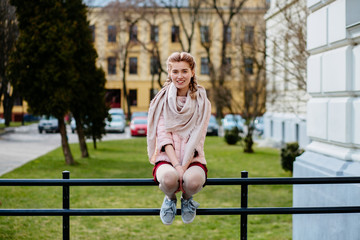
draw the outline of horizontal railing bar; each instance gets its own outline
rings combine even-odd
[[[252,185],[278,185],[301,184],[335,184],[356,183],[360,183],[360,177],[316,177],[312,178],[307,178],[223,178],[225,179],[218,178],[208,179],[207,185],[239,185],[243,184]],[[211,182],[214,181],[214,184]]]
[[[66,185],[71,186],[154,186],[158,184],[151,179],[0,179],[0,186],[62,186]],[[240,185],[244,184],[251,185],[277,185],[300,184],[347,184],[351,183],[353,184],[360,183],[360,177],[320,177],[312,178],[307,178],[208,178],[206,184],[209,185]]]
[[[0,209],[0,216],[155,216],[159,215],[160,209],[147,208],[145,209],[133,209],[128,209]],[[196,214],[199,215],[239,215],[243,214],[254,215],[287,214],[318,214],[351,213],[360,213],[360,207],[356,206],[349,206],[345,207],[317,207],[273,208],[209,208],[197,209]],[[181,216],[181,210],[177,208],[177,214]]]

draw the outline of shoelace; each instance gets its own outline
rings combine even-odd
[[[197,208],[200,204],[195,201],[192,199],[188,200],[184,200],[184,208],[185,206],[184,212],[188,212],[192,213],[196,211]]]
[[[171,214],[176,213],[176,206],[172,204],[172,202],[170,201],[166,208],[164,210],[165,216],[168,212],[169,213]]]

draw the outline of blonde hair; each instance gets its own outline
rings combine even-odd
[[[194,57],[190,54],[186,52],[173,52],[168,58],[166,62],[168,74],[168,76],[163,86],[165,87],[165,86],[169,85],[172,81],[170,74],[172,66],[172,63],[177,62],[186,62],[189,64],[191,71],[195,72],[193,78],[192,76],[191,78],[189,86],[190,94],[189,94],[192,99],[196,99],[197,95],[196,93],[198,88],[197,85],[197,81],[195,73],[196,62],[195,61]]]

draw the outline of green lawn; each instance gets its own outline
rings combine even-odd
[[[71,217],[71,239],[76,240],[109,239],[191,239],[217,240],[228,239],[239,239],[240,216],[197,216],[192,224],[183,224],[179,215],[171,226],[166,226],[162,224],[158,216],[112,216],[108,217]],[[71,178],[152,178],[151,172],[152,168],[147,159],[145,138],[137,138],[129,140],[101,142],[95,151],[89,143],[91,159],[81,159],[77,143],[71,146],[74,155],[78,164],[74,166],[65,166],[61,149],[56,150],[33,161],[16,170],[0,178],[40,178],[53,179],[62,177],[61,172],[68,169],[71,173]],[[209,171],[209,178],[234,177],[240,177],[241,171],[246,169],[249,173],[249,177],[290,177],[289,173],[284,172],[280,167],[278,150],[263,148],[257,148],[255,154],[244,154],[240,146],[228,146],[221,137],[207,137],[205,148]],[[157,186],[153,187],[71,187],[71,208],[160,208],[164,196]],[[62,239],[62,217],[0,217],[0,240]],[[62,208],[62,187],[0,187],[0,208]],[[291,215],[277,215],[263,216],[249,216],[248,225],[248,239],[280,240],[285,239],[291,239],[292,232]],[[249,186],[249,207],[292,207],[292,186]],[[200,208],[233,207],[240,207],[240,186],[206,186],[194,199],[201,204]]]

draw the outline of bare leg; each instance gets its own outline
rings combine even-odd
[[[206,176],[204,171],[201,167],[197,166],[192,166],[186,170],[183,176],[183,182],[184,180],[183,186],[185,193],[183,193],[183,197],[184,199],[188,199],[192,196],[200,191],[205,183],[206,179]]]
[[[159,187],[165,194],[168,198],[172,200],[176,199],[176,197],[175,192],[178,190],[179,186],[179,177],[177,172],[174,167],[168,164],[163,164],[157,169],[156,173],[156,177],[159,183]]]

